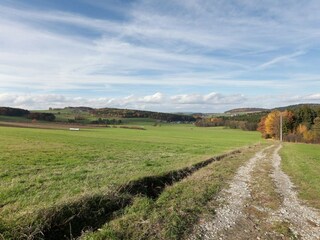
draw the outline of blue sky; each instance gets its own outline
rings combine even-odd
[[[0,105],[33,109],[83,105],[95,107],[121,107],[175,112],[184,111],[220,112],[237,107],[272,107],[305,102],[320,103],[320,1],[297,1],[289,0],[277,1],[265,0],[261,1],[247,0],[174,0],[170,1],[142,0],[131,1],[73,0],[0,0]]]

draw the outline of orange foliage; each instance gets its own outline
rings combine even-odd
[[[307,128],[305,125],[301,124],[300,123],[296,130],[297,133],[302,135],[309,130]]]
[[[280,117],[282,114],[283,123],[282,128],[285,141],[294,141],[312,143],[320,142],[320,117],[314,119],[314,123],[311,130],[308,129],[307,125],[303,124],[299,124],[298,127],[295,127],[296,122],[296,118],[293,112],[287,110],[283,112],[277,111],[273,111],[266,116],[261,119],[259,123],[258,128],[264,138],[272,138],[279,139],[280,131]]]
[[[221,118],[210,118],[210,122],[217,123],[219,123],[223,121],[223,119]]]
[[[305,125],[301,124],[297,127],[296,133],[301,135],[304,141],[305,142],[309,142],[307,143],[313,142],[316,138],[316,133],[314,131],[308,130],[308,129]]]
[[[304,133],[303,136],[304,141],[310,143],[314,141],[315,137],[315,136],[314,132],[310,131],[308,131]]]
[[[266,116],[264,116],[264,118],[263,116],[258,124],[258,126],[257,130],[262,133],[263,138],[267,138],[269,137],[266,133],[265,128],[265,124]]]
[[[267,117],[266,116],[265,125],[265,130],[266,134],[273,138],[279,138],[280,122],[280,114],[282,114],[278,111],[274,111],[270,113],[269,113]]]

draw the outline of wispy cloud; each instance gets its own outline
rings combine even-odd
[[[117,84],[115,95],[122,96],[130,92],[135,95],[146,94],[141,86],[148,86],[150,97],[154,91],[166,93],[167,89],[171,91],[184,92],[175,101],[183,101],[183,94],[190,102],[192,97],[201,102],[201,97],[193,94],[195,87],[202,97],[209,92],[218,91],[222,94],[235,96],[248,95],[255,95],[258,88],[260,92],[278,94],[284,89],[290,90],[292,95],[299,95],[299,90],[307,93],[320,86],[320,71],[317,67],[320,63],[317,59],[319,52],[319,4],[316,0],[303,3],[286,0],[280,3],[267,1],[222,1],[194,0],[162,2],[156,1],[138,0],[127,5],[123,3],[104,4],[100,1],[81,1],[76,10],[60,6],[55,9],[47,7],[46,3],[25,2],[20,4],[9,1],[0,3],[0,88],[4,92],[15,92],[19,94],[44,92],[57,94],[61,91],[89,96],[94,95],[106,84],[112,88]],[[100,11],[107,12],[98,16],[85,10],[84,2]],[[219,100],[219,94],[211,97],[213,103]],[[164,97],[157,95],[149,98],[154,100]],[[174,102],[167,101],[168,109],[172,107]],[[306,14],[304,18],[299,17],[302,11]],[[227,108],[228,100],[221,98],[225,103]],[[113,17],[111,13],[121,17]],[[136,102],[142,101],[134,97]],[[187,103],[181,106],[189,107]]]
[[[297,57],[302,55],[305,54],[305,51],[300,51],[287,55],[280,56],[273,58],[273,59],[258,66],[256,69],[265,69],[277,64],[282,63],[286,63],[291,61]]]
[[[204,95],[198,94],[186,94],[173,96],[171,97],[171,101],[178,104],[212,104],[221,105],[236,104],[234,103],[240,104],[246,101],[246,97],[240,94],[229,95],[225,95],[218,93],[213,93],[215,92]]]

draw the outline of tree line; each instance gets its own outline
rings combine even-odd
[[[17,116],[19,117],[28,115],[30,112],[28,110],[17,108],[4,107],[0,107],[0,115],[9,116]]]
[[[0,115],[15,117],[25,117],[29,119],[41,120],[46,121],[54,121],[55,119],[55,115],[51,113],[29,112],[31,111],[29,111],[24,109],[16,108],[4,107],[0,107]]]
[[[216,117],[218,118],[208,118],[198,119],[195,123],[196,126],[199,127],[213,127],[222,126],[233,129],[241,129],[247,131],[256,131],[257,129],[257,123],[255,122],[245,121],[233,120],[225,119],[221,117]]]
[[[283,141],[295,142],[320,143],[320,108],[316,109],[310,107],[306,105],[306,106],[299,107],[293,110],[286,110],[281,112],[277,110],[271,112],[267,115],[262,118],[258,125],[258,129],[262,134],[263,138],[267,138],[280,139],[280,119],[282,115],[282,121]]]
[[[26,117],[29,119],[35,120],[50,121],[54,121],[56,117],[55,116],[54,114],[50,113],[33,112],[29,113]]]
[[[239,115],[231,116],[224,116],[208,118],[198,118],[196,122],[195,123],[196,126],[201,127],[211,127],[222,126],[233,129],[241,129],[247,131],[256,131],[261,118],[267,114],[267,112],[261,112],[257,113],[251,113]]]
[[[104,108],[100,109],[94,109],[90,110],[90,113],[96,116],[106,117],[123,118],[148,118],[155,119],[168,122],[179,122],[177,121],[186,122],[195,122],[196,120],[193,116],[168,113],[157,112],[147,111],[137,110],[123,109],[107,108]]]
[[[280,110],[267,111],[256,113],[250,113],[241,115],[206,118],[198,118],[194,125],[201,127],[211,127],[222,126],[234,129],[239,129],[253,131],[257,130],[262,133],[262,137],[267,138],[280,139],[280,116],[282,116],[283,123],[282,127],[283,137],[283,141],[294,142],[320,143],[320,109],[319,105],[309,105],[301,105],[291,106],[288,111],[283,108]]]
[[[119,124],[117,125],[122,124],[122,120],[120,119],[105,119],[99,118],[99,119],[91,121],[90,123],[93,124],[105,124],[109,125],[107,124],[113,125],[117,124]]]

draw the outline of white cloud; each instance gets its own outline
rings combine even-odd
[[[240,104],[245,103],[246,99],[242,94],[225,95],[218,93],[213,93],[215,92],[204,95],[198,94],[187,94],[172,96],[171,99],[173,103],[182,104],[214,104],[221,105],[236,104]]]
[[[319,101],[320,99],[320,93],[316,93],[318,94],[313,94],[305,96],[304,98],[307,100],[312,100]]]
[[[153,95],[141,96],[130,95],[125,97],[111,98],[105,97],[90,98],[65,96],[56,94],[26,94],[22,95],[6,93],[2,94],[0,92],[0,105],[5,106],[18,107],[30,109],[46,109],[50,107],[81,106],[98,107],[113,107],[130,108],[147,109],[151,110],[151,108],[157,105],[161,105],[162,109],[169,109],[182,108],[178,105],[219,105],[240,104],[242,103],[247,99],[242,95],[225,95],[217,93],[201,94],[189,94],[168,96],[162,93],[158,92]],[[189,106],[185,107],[189,110]]]
[[[138,99],[139,102],[144,103],[159,104],[163,103],[163,102],[165,98],[164,94],[163,94],[159,92],[156,93],[152,95],[146,96],[145,96],[141,98]]]
[[[171,112],[183,111],[200,112],[222,112],[233,108],[244,107],[258,107],[271,108],[301,103],[320,103],[320,93],[316,93],[303,95],[290,95],[276,94],[249,96],[245,96],[241,94],[223,94],[214,92],[206,94],[189,94],[169,95],[158,92],[152,95],[141,96],[135,95],[130,95],[123,97],[90,97],[68,96],[56,94],[26,94],[0,93],[0,106],[6,106],[23,108],[28,109],[48,109],[49,107],[60,108],[68,106],[85,106],[97,108],[110,107],[135,109]]]
[[[320,100],[320,93],[312,93],[314,94],[299,95],[295,95],[288,98],[289,101],[305,103],[307,102],[310,103],[315,102],[319,102]]]

